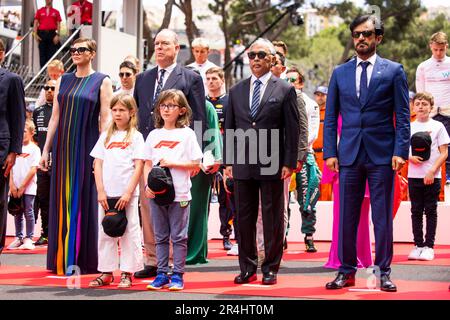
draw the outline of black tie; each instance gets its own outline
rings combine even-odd
[[[155,105],[156,102],[160,93],[161,93],[163,86],[164,75],[166,71],[165,69],[161,69],[159,72],[160,72],[159,78],[157,82],[157,86],[156,91],[154,95],[153,101],[153,105]]]
[[[367,67],[369,66],[370,62],[365,61],[360,63],[362,70],[360,82],[360,91],[359,100],[363,106],[366,103],[368,95],[368,87],[367,82],[368,84],[367,73]]]

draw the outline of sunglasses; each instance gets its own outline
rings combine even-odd
[[[256,55],[259,59],[264,59],[267,55],[267,53],[263,51],[258,51],[260,52],[248,52],[248,58],[251,60],[255,59]]]
[[[181,107],[179,105],[167,104],[160,104],[159,106],[160,110],[163,110],[167,108],[169,110],[173,110],[177,107]]]
[[[360,38],[360,37],[362,34],[364,38],[368,38],[372,36],[374,33],[375,35],[375,31],[365,31],[357,32],[359,31],[356,31],[352,32],[352,37],[356,39]]]
[[[55,86],[46,86],[48,85],[44,86],[44,90],[46,91],[51,90],[51,91],[55,91]]]
[[[296,82],[298,78],[296,77],[289,77],[291,78],[286,78],[286,81],[291,83],[295,83]]]
[[[132,76],[133,74],[129,72],[120,72],[119,75],[120,78],[124,78],[123,77],[127,78]]]
[[[86,47],[84,47],[72,48],[74,47],[70,48],[70,50],[69,50],[71,54],[76,54],[74,53],[82,54],[87,51],[91,52],[92,50]]]

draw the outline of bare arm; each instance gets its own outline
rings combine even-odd
[[[151,160],[147,160],[145,161],[144,170],[144,180],[146,183],[145,190],[145,194],[147,198],[154,198],[155,196],[151,189],[148,188],[147,183],[147,178],[149,174],[152,169],[153,165]]]
[[[99,128],[101,133],[102,132],[106,130],[109,122],[111,118],[110,103],[112,98],[113,92],[111,79],[107,77],[103,80],[100,90],[100,125],[99,123],[100,128]]]
[[[51,118],[49,122],[45,146],[44,147],[42,153],[41,159],[39,165],[42,170],[47,171],[48,169],[48,161],[49,151],[52,146],[54,136],[59,123],[60,112],[59,108],[58,99],[57,99],[59,91],[61,78],[57,80],[55,91],[53,105]]]
[[[96,158],[94,161],[94,172],[95,180],[98,196],[98,202],[101,204],[105,211],[109,209],[107,201],[107,196],[104,188],[103,179],[103,160],[101,159]]]
[[[447,144],[439,146],[439,150],[440,154],[430,169],[427,173],[424,179],[424,184],[428,185],[433,183],[434,181],[434,176],[438,171],[447,158],[448,154],[448,145]]]
[[[136,188],[142,174],[144,165],[143,161],[138,159],[134,159],[135,169],[130,181],[125,192],[116,204],[116,209],[120,210],[124,209],[128,204],[134,191]]]
[[[185,162],[176,162],[170,161],[163,159],[161,159],[160,162],[160,166],[162,167],[175,168],[187,170],[196,170],[199,168],[200,160]]]

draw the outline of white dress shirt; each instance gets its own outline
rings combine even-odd
[[[157,89],[159,77],[160,77],[160,70],[162,69],[166,70],[164,74],[163,84],[163,88],[167,80],[172,72],[175,68],[177,64],[176,61],[175,63],[171,65],[166,68],[160,68],[158,65],[158,69],[157,78],[155,82],[154,92],[153,95],[155,94]]]
[[[362,71],[362,67],[359,63],[366,61],[370,62],[367,68],[367,85],[369,88],[370,81],[372,74],[377,55],[373,54],[370,58],[366,60],[362,60],[361,58],[357,57],[356,64],[357,62],[356,73],[356,92],[359,99],[360,91],[360,83]]]
[[[260,80],[262,84],[260,88],[260,103],[267,87],[268,82],[272,75],[272,74],[269,70],[269,72],[262,76],[263,77],[257,78],[257,77],[253,75],[251,76],[250,85],[249,105],[251,109],[252,103],[253,94],[254,88],[254,84],[257,79],[259,79]]]

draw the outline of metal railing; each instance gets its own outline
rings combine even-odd
[[[42,88],[45,84],[47,80],[46,70],[51,61],[58,58],[63,64],[65,70],[69,70],[72,67],[73,63],[72,63],[69,50],[64,50],[70,46],[72,41],[80,32],[83,26],[81,25],[75,29],[75,30],[70,36],[51,58],[47,62],[34,76],[30,81],[26,82],[25,87],[25,94],[29,102],[37,99]]]
[[[12,54],[17,47],[22,44],[25,39],[32,34],[33,28],[29,28],[29,29],[25,35],[5,54],[4,60],[7,61],[8,57]]]

